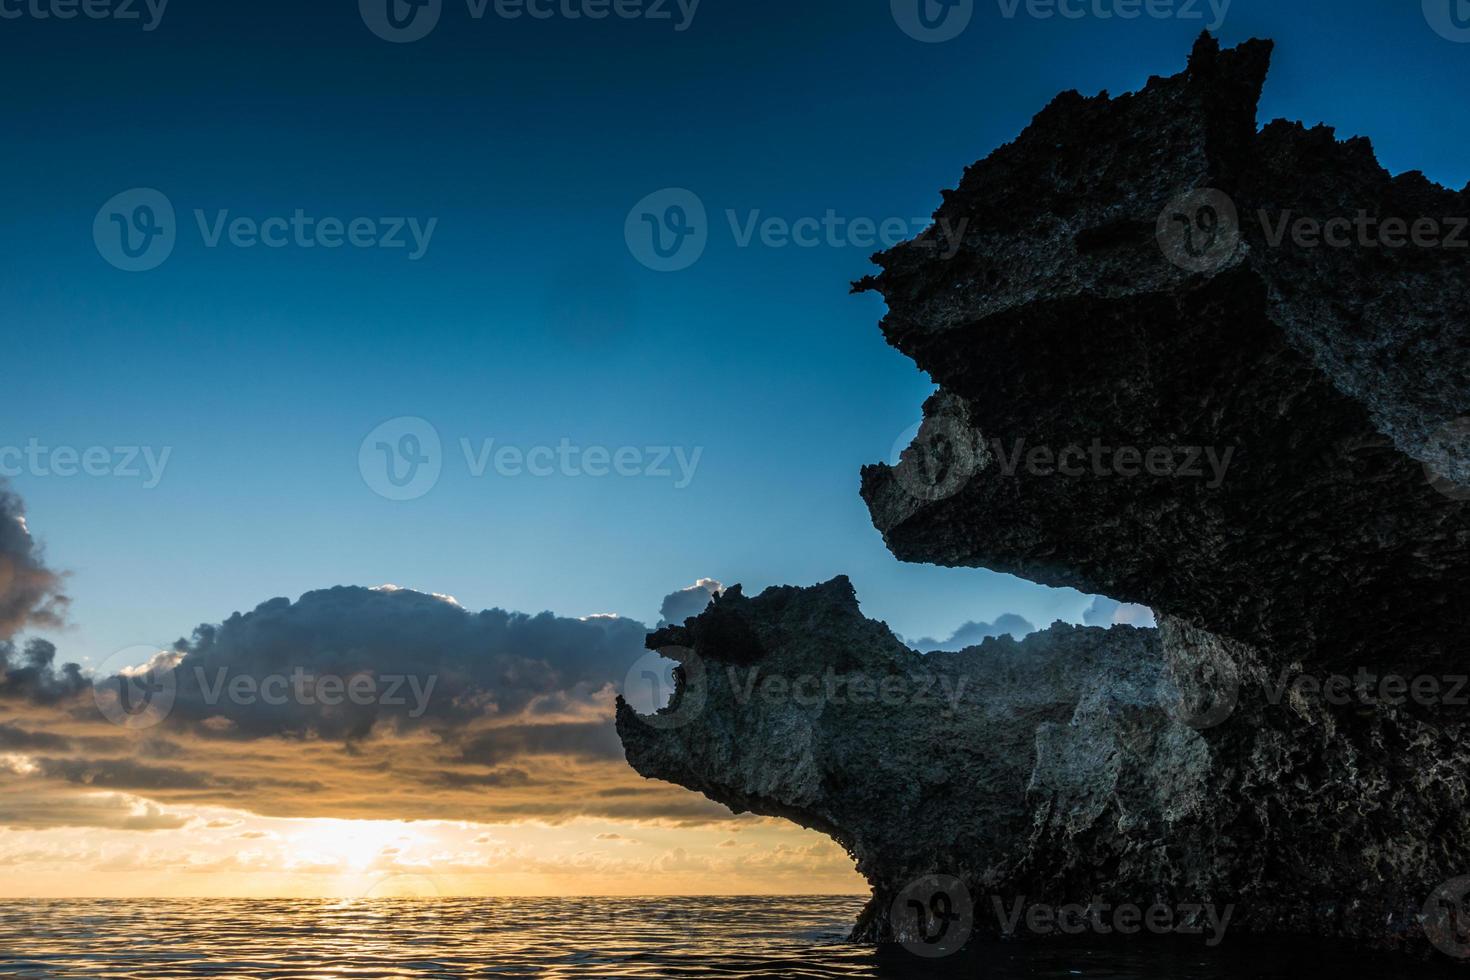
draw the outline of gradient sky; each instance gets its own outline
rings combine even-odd
[[[998,0],[978,0],[969,29],[947,43],[919,43],[900,30],[886,1],[704,0],[686,31],[669,21],[470,18],[462,0],[446,0],[440,27],[418,43],[389,44],[370,33],[353,2],[220,4],[172,0],[155,30],[116,20],[0,18],[0,179],[7,193],[0,253],[0,317],[11,361],[0,446],[143,447],[171,452],[162,479],[19,474],[9,481],[73,600],[69,628],[47,631],[65,659],[94,663],[123,646],[165,643],[269,599],[339,585],[396,585],[455,596],[464,607],[628,616],[652,625],[664,596],[705,576],[757,589],[850,575],[866,610],[904,635],[945,637],[965,623],[1015,613],[1036,624],[1081,619],[1091,599],[987,572],[903,565],[888,555],[857,493],[860,466],[894,457],[932,385],[879,335],[880,299],[848,296],[847,284],[870,270],[867,247],[740,247],[726,217],[922,219],[966,166],[1012,137],[1060,90],[1124,92],[1179,69],[1205,20],[1006,17]],[[1382,164],[1461,188],[1470,178],[1470,115],[1455,109],[1470,77],[1470,46],[1436,34],[1417,2],[1234,0],[1219,33],[1226,45],[1257,35],[1279,42],[1260,118],[1288,117],[1372,138]],[[205,247],[193,210],[236,215],[438,219],[428,250],[414,262],[404,250]],[[459,440],[520,446],[677,447],[702,454],[686,488],[671,478],[470,475]],[[109,266],[93,243],[93,219],[112,196],[139,186],[162,190],[178,212],[178,246],[158,269],[134,274]],[[709,210],[709,248],[691,268],[665,274],[642,265],[625,242],[625,220],[638,200],[670,186],[692,190]],[[358,448],[378,424],[403,415],[428,419],[443,440],[442,477],[415,500],[385,500],[362,478]],[[652,881],[667,838],[639,864]],[[819,838],[789,833],[788,847],[825,846]],[[446,831],[443,854],[477,832]],[[844,858],[822,853],[835,888]],[[732,835],[701,828],[711,849]]]

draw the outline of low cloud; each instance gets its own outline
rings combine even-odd
[[[665,597],[660,608],[660,626],[673,625],[682,625],[687,619],[698,615],[706,609],[715,596],[723,592],[724,585],[715,579],[701,578],[693,585],[675,592]]]
[[[1005,613],[992,622],[967,622],[954,631],[948,639],[940,640],[930,637],[924,637],[908,642],[909,647],[924,653],[937,652],[956,652],[981,643],[985,638],[1009,634],[1019,640],[1038,628],[1020,615]]]
[[[9,640],[21,631],[32,628],[55,628],[64,622],[69,599],[62,591],[63,576],[49,568],[45,563],[40,545],[33,539],[26,523],[22,501],[0,482],[0,640]]]
[[[31,827],[87,825],[140,829],[169,821],[146,814],[123,817],[87,801],[103,793],[145,798],[158,807],[215,805],[271,816],[559,822],[586,816],[695,825],[729,821],[729,811],[684,789],[641,779],[627,766],[611,720],[617,688],[644,652],[645,625],[610,615],[583,619],[488,610],[473,612],[447,598],[394,588],[338,587],[270,601],[196,630],[164,651],[136,651],[94,678],[74,664],[59,664],[55,647],[45,640],[0,645],[0,760],[11,791],[39,804],[0,807],[0,825]],[[106,719],[94,694],[94,680],[105,704],[147,664],[145,689],[166,677],[172,701],[156,725],[134,731]],[[665,600],[667,609],[691,608],[687,589]],[[342,695],[356,683],[373,696],[355,701]],[[708,600],[718,582],[693,587]]]
[[[1124,603],[1097,595],[1083,615],[1084,624],[1090,626],[1110,627],[1116,625],[1128,625],[1152,628],[1156,627],[1154,613],[1148,607],[1136,604]]]

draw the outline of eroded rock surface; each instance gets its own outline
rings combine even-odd
[[[1258,132],[1253,121],[1271,45],[1255,41],[1222,53],[1208,36],[1196,46],[1187,71],[1116,99],[1062,94],[1014,141],[969,169],[924,236],[878,257],[883,272],[858,284],[886,297],[885,335],[943,387],[927,407],[929,440],[959,441],[962,427],[989,450],[985,456],[961,455],[935,493],[915,493],[890,466],[866,467],[861,491],[890,549],[903,560],[984,567],[1162,609],[1220,634],[1320,664],[1381,664],[1409,674],[1458,668],[1470,630],[1470,524],[1461,489],[1470,483],[1470,383],[1470,248],[1363,246],[1335,247],[1269,238],[1286,218],[1431,219],[1447,232],[1470,213],[1466,193],[1443,191],[1415,172],[1392,178],[1376,164],[1367,139],[1336,143],[1330,130],[1277,121]],[[1083,477],[1034,471],[1024,453],[1087,449]],[[1146,454],[1158,447],[1199,476],[1119,476],[1144,465],[1116,452]],[[1190,270],[1168,260],[1156,232],[1177,246],[1186,226],[1204,253]],[[1231,224],[1218,197],[1170,204],[1207,188],[1222,193],[1239,218]],[[964,241],[933,248],[933,236],[966,228]],[[1001,466],[1019,447],[1024,460],[1011,476]],[[1206,452],[1229,465],[1217,481]],[[1093,443],[1111,451],[1094,467]]]
[[[839,840],[875,889],[855,936],[901,940],[914,927],[892,909],[912,880],[938,874],[960,880],[977,901],[1232,908],[1233,932],[1345,936],[1380,944],[1470,951],[1464,895],[1438,890],[1470,872],[1465,641],[1470,637],[1470,250],[1273,240],[1283,217],[1436,219],[1443,234],[1470,212],[1470,195],[1381,170],[1367,142],[1279,121],[1257,131],[1254,112],[1272,48],[1256,41],[1225,52],[1203,37],[1183,73],[1117,99],[1063,93],[1016,140],[969,169],[920,239],[877,257],[883,272],[858,284],[886,297],[885,335],[939,383],[919,436],[899,465],[866,467],[861,491],[888,546],[901,560],[984,567],[1154,607],[1160,629],[1054,627],[1019,642],[1004,637],[958,653],[917,654],[861,612],[848,582],[726,596],[701,616],[649,638],[682,663],[683,685],[668,710],[644,717],[620,702],[617,728],[640,773],[696,789],[736,810],[786,817]],[[910,697],[858,699],[831,678],[859,677]],[[1386,677],[1434,682],[1429,698],[1382,686]],[[999,924],[977,908],[977,931]],[[929,677],[930,701],[911,695]]]
[[[958,878],[977,903],[972,925],[978,932],[1004,932],[992,904],[1160,905],[1183,911],[1213,909],[1237,932],[1312,933],[1393,942],[1415,942],[1427,896],[1456,872],[1470,826],[1463,787],[1468,754],[1458,735],[1385,706],[1348,736],[1322,705],[1290,696],[1273,705],[1264,692],[1275,681],[1255,651],[1165,618],[1160,629],[1055,626],[1019,642],[1004,636],[957,653],[917,654],[861,612],[850,583],[843,577],[814,588],[773,588],[751,599],[732,589],[702,616],[650,636],[649,645],[680,661],[680,688],[667,709],[647,717],[619,701],[617,726],[631,764],[642,774],[695,789],[735,810],[782,817],[830,835],[847,849],[875,890],[854,937],[877,940],[909,939],[912,924],[890,912],[907,885],[928,874]]]

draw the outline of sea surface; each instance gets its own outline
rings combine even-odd
[[[1371,977],[1380,980],[1441,975],[1438,966],[1389,957],[1369,957],[1331,944],[1231,942],[1210,950],[1201,941],[1055,942],[986,942],[944,959],[923,959],[900,948],[880,949],[844,941],[862,901],[843,896],[820,898],[583,899],[436,899],[333,901],[36,901],[0,903],[0,976],[35,978],[274,978],[278,980],[341,980],[345,978],[937,978],[1157,978],[1161,980],[1303,980],[1307,977]]]

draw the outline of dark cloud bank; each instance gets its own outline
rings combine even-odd
[[[613,616],[578,618],[463,608],[451,599],[395,588],[337,587],[268,601],[216,624],[204,624],[166,650],[134,648],[102,664],[95,677],[60,659],[52,642],[20,635],[62,625],[67,603],[60,576],[46,565],[14,495],[0,491],[0,825],[161,829],[179,825],[166,808],[184,804],[235,806],[265,815],[558,821],[583,816],[699,823],[730,818],[726,810],[684,790],[640,780],[626,765],[611,722],[613,698],[627,671],[645,654],[643,623]],[[720,585],[706,579],[663,600],[664,615],[696,615]],[[148,711],[108,717],[109,708],[148,706]]]
[[[612,724],[614,696],[632,666],[646,655],[644,623],[613,616],[579,618],[464,608],[451,599],[398,588],[337,587],[269,601],[198,629],[166,650],[135,648],[101,665],[94,680],[42,638],[18,643],[18,633],[60,625],[66,606],[61,577],[46,566],[21,517],[20,501],[0,491],[0,825],[166,829],[179,824],[168,808],[187,804],[237,807],[268,816],[560,821],[580,816],[704,823],[731,819],[727,809],[680,788],[641,779],[627,766]],[[1006,631],[1022,636],[1034,627],[1015,615],[968,624],[946,641],[919,640],[918,649],[958,649]],[[701,612],[723,586],[703,579],[663,598],[660,623],[680,622]],[[119,715],[118,704],[149,711]],[[125,802],[108,805],[106,792]]]

